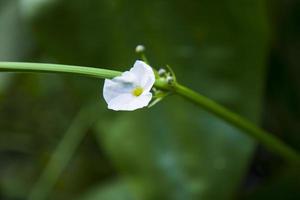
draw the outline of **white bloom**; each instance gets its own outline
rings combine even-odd
[[[110,80],[105,78],[103,93],[104,98],[108,105],[108,108],[117,111],[121,110],[126,111],[130,111],[147,106],[152,98],[152,94],[150,91],[155,81],[154,73],[151,67],[145,63],[138,60],[130,70],[125,72],[120,76],[114,78]]]

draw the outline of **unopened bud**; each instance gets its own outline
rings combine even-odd
[[[137,45],[135,50],[137,54],[138,53],[141,53],[145,51],[145,46],[141,45]]]
[[[174,79],[172,76],[167,76],[167,78],[166,79],[169,84],[173,83]]]
[[[159,75],[161,76],[165,74],[166,72],[166,70],[162,68],[160,68],[158,72]]]

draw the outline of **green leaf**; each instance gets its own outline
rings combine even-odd
[[[49,54],[61,62],[80,65],[105,66],[130,66],[134,61],[134,47],[142,42],[147,48],[147,55],[154,67],[170,64],[176,72],[178,80],[220,102],[255,122],[259,122],[260,109],[265,67],[264,65],[268,44],[268,31],[264,1],[259,0],[251,1],[230,0],[218,2],[204,0],[187,2],[179,1],[134,1],[129,4],[121,1],[109,1],[87,0],[84,5],[81,0],[60,0],[49,4],[44,1],[45,6],[35,10],[35,15],[28,14],[40,43]],[[131,113],[115,113],[107,112],[107,117],[99,122],[100,131],[99,136],[102,146],[131,186],[131,192],[137,194],[140,199],[232,199],[245,174],[255,146],[253,141],[225,123],[179,98],[168,98],[153,108]]]
[[[18,10],[18,1],[1,0],[0,3],[0,57],[0,61],[7,60],[5,61],[11,60],[15,61],[19,60],[25,56],[30,50],[31,42],[27,33],[27,31],[22,23],[22,19]],[[0,74],[0,94],[5,91],[8,86],[10,82],[11,76],[7,74]]]
[[[134,199],[130,193],[128,187],[127,183],[124,181],[117,180],[119,181],[115,181],[108,183],[107,183],[104,185],[100,185],[92,188],[79,197],[78,200],[125,200],[132,200]]]

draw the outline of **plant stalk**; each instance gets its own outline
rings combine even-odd
[[[42,63],[34,63],[14,62],[0,62],[0,72],[28,72],[49,73],[55,73],[74,74],[97,78],[108,78],[108,79],[121,75],[122,72],[111,70],[92,67],[75,66],[71,65],[52,64]]]
[[[273,135],[265,131],[258,127],[253,123],[239,115],[229,110],[221,105],[206,97],[180,84],[176,83],[173,87],[174,92],[179,95],[185,98],[201,107],[207,111],[213,114],[226,121],[237,128],[241,130],[249,136],[257,140],[269,150],[274,153],[278,154],[284,158],[288,161],[293,162],[300,164],[300,158],[299,154],[295,150],[288,146],[279,139]]]
[[[278,154],[284,158],[288,161],[295,163],[300,164],[300,157],[298,153],[293,149],[274,136],[258,127],[254,124],[246,119],[204,96],[184,86],[177,83],[168,84],[166,80],[162,79],[157,79],[155,83],[155,87],[168,91],[172,91],[177,94],[181,96],[203,108],[209,112],[219,117],[241,130],[249,136],[255,139],[271,151]],[[77,66],[54,64],[32,63],[10,62],[0,62],[0,72],[29,72],[52,73],[61,73],[74,74],[91,77],[98,78],[105,78],[109,79],[121,75],[122,72],[112,70],[89,67],[85,67]]]
[[[88,130],[96,120],[99,114],[96,104],[92,103],[93,104],[84,105],[80,110],[74,119],[72,123],[60,142],[54,151],[45,168],[40,176],[34,185],[33,188],[28,197],[29,200],[43,200],[48,199],[49,195],[55,186],[60,177],[66,169],[71,160],[86,134]]]

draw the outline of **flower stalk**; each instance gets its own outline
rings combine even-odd
[[[165,78],[157,78],[154,85],[156,88],[177,94],[203,108],[207,111],[221,118],[242,131],[262,144],[269,150],[283,157],[284,159],[293,163],[300,164],[300,155],[293,149],[271,134],[261,129],[251,122],[237,114],[229,110],[221,105],[198,93],[180,84],[175,81],[170,83]],[[121,75],[122,72],[112,70],[89,67],[74,66],[68,65],[52,64],[32,63],[10,62],[0,62],[0,72],[28,72],[51,73],[58,73],[73,74],[96,78],[110,79]]]
[[[14,62],[0,62],[0,72],[28,72],[49,73],[59,73],[70,74],[74,74],[91,77],[96,78],[113,78],[117,76],[121,75],[122,72],[111,70],[92,67],[75,66],[71,65],[52,64],[42,63],[34,63]]]
[[[179,95],[185,98],[198,105],[207,111],[215,115],[231,124],[259,142],[272,152],[277,154],[284,158],[288,161],[293,162],[300,164],[300,155],[293,149],[284,143],[278,138],[271,134],[258,127],[253,123],[239,115],[229,110],[221,105],[206,97],[182,85],[175,83],[173,87],[174,92]]]

